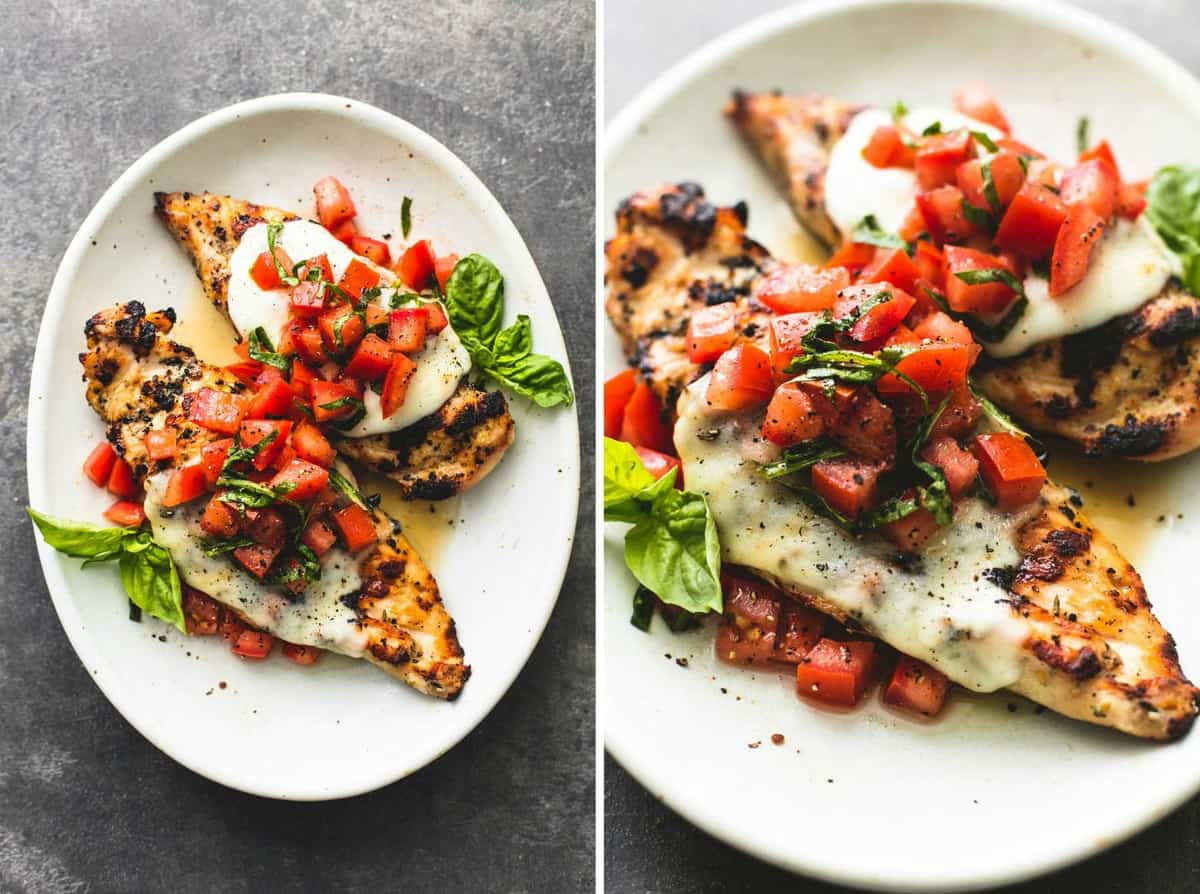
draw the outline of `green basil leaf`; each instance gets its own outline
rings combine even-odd
[[[999,151],[999,147],[986,132],[978,130],[970,130],[971,135],[986,151],[995,153]]]
[[[894,123],[899,124],[902,120],[908,114],[909,110],[906,104],[901,100],[897,100],[893,106],[891,112],[891,116]]]
[[[256,542],[250,537],[241,536],[225,540],[202,541],[201,546],[202,551],[208,558],[226,554],[243,547],[252,545]]]
[[[897,234],[886,231],[882,228],[874,215],[866,215],[854,228],[850,240],[856,243],[873,245],[888,248],[902,249],[911,254],[913,246]]]
[[[27,511],[47,544],[67,556],[101,562],[116,557],[122,550],[122,542],[136,529],[104,526],[52,517],[27,507]]]
[[[1001,210],[1001,205],[993,173],[991,159],[981,166],[982,186],[983,193],[990,207],[994,213],[999,214]]]
[[[627,566],[641,584],[657,594],[663,602],[678,606],[690,612],[722,612],[723,602],[720,581],[720,548],[714,520],[703,495],[672,489],[660,494],[651,506],[649,515],[634,525],[626,534],[625,559]]]
[[[547,408],[559,405],[570,406],[574,399],[572,390],[564,368],[558,360],[539,354],[528,354],[513,361],[496,363],[482,368],[485,373],[513,392],[534,402],[540,407]]]
[[[360,508],[368,511],[372,510],[367,500],[355,486],[336,469],[330,468],[329,473],[329,483],[332,488],[345,496],[354,504]]]
[[[182,604],[182,588],[176,568],[167,550],[152,540],[148,533],[139,534],[141,550],[123,552],[118,562],[122,583],[130,600],[146,613],[172,624],[182,632],[187,633]]]
[[[263,327],[257,327],[249,333],[248,342],[248,354],[250,358],[278,369],[282,372],[285,378],[290,379],[292,367],[292,358],[275,352],[273,344]]]
[[[964,199],[962,203],[962,207],[964,216],[971,224],[980,229],[990,233],[995,228],[995,223],[992,216],[984,209],[974,205]]]
[[[411,227],[411,218],[412,198],[406,195],[402,198],[401,213],[401,224],[403,237],[407,239],[409,235]]]
[[[1147,191],[1147,217],[1165,243],[1181,259],[1183,270],[1183,282],[1186,288],[1195,295],[1200,295],[1200,166],[1169,166],[1161,169],[1152,178]]]
[[[656,596],[644,586],[639,585],[635,591],[630,622],[636,628],[644,632],[649,630],[653,616],[656,602]]]
[[[282,283],[293,287],[299,284],[299,279],[294,275],[289,273],[275,254],[276,242],[285,225],[282,221],[273,221],[268,224],[267,233],[267,243],[268,251],[274,263],[279,278]]]
[[[1077,120],[1076,135],[1077,154],[1082,156],[1090,147],[1090,139],[1089,135],[1090,127],[1090,119],[1086,116],[1082,116]]]
[[[491,346],[501,329],[504,300],[504,284],[500,272],[490,260],[478,254],[471,254],[459,260],[447,282],[445,293],[447,313],[456,332],[470,351],[472,345]]]
[[[604,516],[606,521],[635,523],[643,519],[647,511],[644,504],[651,504],[662,494],[674,487],[676,476],[675,469],[657,480],[645,468],[634,448],[628,443],[605,437],[604,442]]]
[[[787,448],[780,459],[760,466],[760,471],[767,479],[777,479],[810,468],[821,460],[842,458],[847,455],[847,451],[827,437],[820,437]]]
[[[925,293],[943,312],[966,325],[978,341],[988,343],[997,343],[1003,341],[1016,325],[1027,309],[1029,304],[1028,297],[1024,293],[1010,306],[1001,319],[994,323],[989,324],[970,314],[956,312],[950,308],[944,295],[927,286],[922,286]]]
[[[922,136],[931,136],[943,133],[942,124],[940,121],[935,121],[926,127],[922,132]]]
[[[513,362],[531,353],[532,349],[532,335],[530,318],[524,314],[519,314],[515,323],[499,332],[491,346],[494,362],[499,363]]]

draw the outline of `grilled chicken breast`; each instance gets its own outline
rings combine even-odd
[[[188,409],[193,395],[203,387],[239,394],[246,387],[223,371],[199,360],[191,349],[168,338],[175,319],[173,310],[148,313],[140,302],[131,302],[96,313],[84,326],[88,349],[80,355],[88,402],[107,425],[107,438],[129,463],[141,484],[174,465],[194,462],[214,435],[188,420]],[[380,539],[376,545],[353,557],[362,587],[332,600],[351,611],[345,622],[352,630],[325,631],[307,643],[367,660],[425,694],[451,700],[459,694],[470,673],[451,618],[444,606],[434,578],[402,534],[398,524],[380,511],[373,512]],[[168,417],[178,433],[178,460],[150,461],[142,439],[151,428],[163,428]],[[303,618],[319,632],[329,606],[312,601],[307,592],[300,597]],[[217,592],[206,591],[253,626],[264,627],[262,621],[245,615],[246,606]],[[198,580],[189,581],[190,565],[176,561],[183,579],[205,590]],[[281,595],[274,605],[297,607]],[[226,558],[208,558],[207,563],[228,563]],[[229,574],[244,574],[230,565]]]
[[[1177,280],[1170,281],[1161,294],[1135,312],[1078,335],[1049,340],[1012,359],[986,361],[976,370],[976,382],[990,397],[1030,427],[1064,437],[1091,454],[1151,461],[1165,460],[1194,450],[1200,443],[1200,300],[1182,290]],[[725,112],[784,192],[799,222],[832,247],[848,235],[839,232],[824,205],[824,182],[831,151],[861,107],[820,95],[738,94],[726,105]]]
[[[502,393],[478,390],[464,379],[453,395],[436,413],[401,431],[359,438],[344,438],[337,442],[338,451],[370,470],[383,474],[397,483],[406,499],[441,500],[469,489],[491,472],[514,440],[515,426]],[[268,221],[297,219],[295,214],[229,197],[204,193],[155,193],[156,213],[189,254],[209,300],[226,316],[230,257],[244,233],[257,224]]]
[[[704,490],[714,512],[726,561],[751,568],[800,600],[905,651],[913,646],[903,619],[889,618],[887,583],[915,573],[876,537],[854,538],[810,513],[792,491],[759,475],[754,461],[738,454],[741,434],[759,432],[763,410],[705,417],[703,394],[687,384],[708,371],[687,361],[684,335],[691,312],[709,302],[734,301],[743,337],[762,341],[767,310],[750,297],[755,278],[773,263],[764,250],[744,236],[745,209],[714,208],[693,183],[648,190],[621,203],[615,236],[607,245],[607,311],[629,358],[681,415],[675,433],[689,485]],[[1019,634],[1010,644],[1011,672],[1002,685],[1064,715],[1150,739],[1172,739],[1183,735],[1194,721],[1198,691],[1182,674],[1172,638],[1154,617],[1139,574],[1080,512],[1078,497],[1050,483],[1020,517],[1009,516],[975,499],[959,508],[959,532],[966,512],[999,531],[995,545],[984,540],[983,553],[999,562],[1004,547],[1012,560],[1003,567],[964,567],[968,554],[952,548],[953,526],[929,542],[921,554],[930,593],[944,587],[946,600],[961,598],[954,581],[979,589],[980,611],[999,604],[1007,607],[1000,620]],[[925,638],[918,655],[963,685],[986,690],[950,657],[970,634],[950,629],[933,645]]]

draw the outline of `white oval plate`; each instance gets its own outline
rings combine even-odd
[[[1033,710],[1029,703],[1002,695],[970,700],[956,693],[944,719],[926,726],[896,717],[874,701],[851,714],[834,714],[799,703],[785,674],[754,674],[715,663],[710,631],[676,637],[657,621],[649,638],[628,624],[632,579],[622,566],[619,526],[609,526],[605,551],[606,737],[612,755],[653,793],[709,833],[772,863],[814,876],[882,890],[942,891],[1012,882],[1087,857],[1139,831],[1200,789],[1200,730],[1176,745],[1149,744]],[[611,126],[607,140],[604,230],[619,200],[639,188],[665,181],[698,180],[717,204],[750,201],[750,234],[786,258],[797,250],[797,228],[790,213],[719,111],[733,89],[816,91],[879,104],[949,104],[952,85],[980,77],[994,85],[1018,135],[1058,157],[1071,157],[1077,116],[1090,114],[1093,135],[1110,137],[1130,180],[1148,176],[1161,164],[1192,160],[1200,131],[1200,86],[1184,70],[1138,38],[1067,5],[988,0],[973,3],[869,2],[808,4],[756,21],[707,46],[652,84]],[[1187,511],[1200,491],[1200,456],[1148,470],[1115,465],[1140,500],[1114,533],[1121,546],[1132,546],[1159,616],[1176,637],[1185,668],[1200,677],[1200,612],[1194,603],[1194,572],[1184,560],[1200,537],[1200,517]],[[608,376],[623,365],[615,337],[606,324],[605,362]],[[690,656],[685,670],[663,656]],[[771,745],[772,733],[784,734],[786,745]]]
[[[579,488],[577,421],[573,410],[540,411],[514,398],[517,440],[497,470],[478,487],[407,530],[435,573],[474,673],[455,703],[424,697],[366,663],[327,654],[312,668],[301,668],[275,654],[266,662],[241,661],[219,637],[187,637],[153,619],[131,624],[115,568],[81,568],[38,542],[42,566],[60,620],[80,658],[110,701],[148,739],[180,763],[224,785],[268,797],[314,800],[344,797],[378,788],[417,770],[462,740],[499,701],[528,659],[555,604],[571,550]],[[549,296],[525,244],[498,202],[460,159],[414,125],[363,103],[326,95],[286,94],[244,102],[209,115],[183,128],[146,153],[108,189],[74,237],[57,272],[42,322],[32,371],[28,439],[29,492],[32,506],[55,515],[97,521],[110,499],[81,476],[81,460],[103,436],[103,426],[84,401],[78,358],[87,316],[119,300],[139,299],[151,309],[173,305],[182,321],[175,336],[215,363],[232,360],[230,328],[205,300],[189,260],[153,215],[153,191],[208,189],[312,215],[312,184],[329,173],[345,181],[356,201],[363,232],[399,236],[402,197],[413,196],[413,238],[430,238],[441,251],[480,252],[493,260],[506,277],[507,321],[520,312],[531,315],[537,350],[566,361],[565,348]],[[529,493],[539,495],[537,512],[527,512]],[[423,505],[402,518],[429,513]]]

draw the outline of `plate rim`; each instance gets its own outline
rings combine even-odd
[[[1200,111],[1200,80],[1169,55],[1145,39],[1088,10],[1071,5],[1030,0],[810,0],[762,15],[701,45],[650,81],[607,123],[604,144],[604,177],[618,156],[637,135],[639,127],[696,80],[706,76],[741,53],[783,32],[819,21],[896,6],[972,7],[983,11],[1022,15],[1036,23],[1049,24],[1099,45],[1143,69],[1166,86],[1179,101]],[[638,759],[639,748],[610,721],[606,705],[604,740],[607,753],[657,800],[711,836],[769,864],[817,879],[877,891],[924,892],[975,890],[1024,881],[1070,866],[1122,843],[1169,814],[1200,792],[1200,767],[1171,796],[1105,830],[1101,846],[1079,846],[1050,859],[1018,864],[1004,870],[972,875],[930,873],[892,880],[856,871],[853,866],[823,862],[816,854],[799,856],[767,849],[750,833],[721,823],[720,812],[681,792],[667,791],[655,785],[652,767]],[[598,215],[604,227],[609,226],[608,209],[601,206]],[[601,301],[597,303],[601,328],[608,326]],[[606,576],[597,598],[608,599],[609,588]],[[604,378],[603,356],[597,356],[598,381]],[[598,575],[605,563],[597,556]],[[608,200],[602,192],[597,204]]]
[[[50,368],[54,354],[43,338],[49,319],[61,317],[68,290],[90,248],[90,236],[122,201],[146,179],[146,175],[173,154],[214,131],[241,120],[281,111],[300,111],[345,117],[404,142],[455,177],[470,204],[490,215],[507,247],[532,277],[532,299],[544,302],[556,325],[539,336],[548,354],[560,359],[575,390],[570,357],[554,303],[525,240],[501,203],[468,165],[440,141],[410,121],[361,100],[327,93],[294,91],[267,95],[233,103],[205,114],[180,127],[145,151],[106,188],[74,233],[55,272],[38,328],[27,399],[26,446],[26,484],[30,505],[47,496],[40,483],[48,472],[39,444],[45,437],[49,402],[36,397],[48,393]],[[527,652],[489,699],[472,706],[473,715],[451,735],[420,750],[412,761],[360,782],[317,792],[311,785],[298,793],[255,784],[255,780],[224,772],[227,768],[184,758],[168,748],[158,730],[139,716],[135,703],[115,683],[115,675],[91,673],[92,667],[108,664],[71,603],[70,588],[58,564],[58,554],[36,535],[34,539],[43,575],[57,618],[84,669],[113,707],[153,746],[184,767],[225,787],[257,796],[279,800],[315,802],[348,798],[374,791],[415,773],[458,745],[486,719],[508,692],[533,655],[558,602],[577,542],[580,477],[578,412],[572,406],[566,432],[565,506],[573,523],[556,555],[546,557],[558,567],[550,576],[555,588],[540,617],[532,615]]]

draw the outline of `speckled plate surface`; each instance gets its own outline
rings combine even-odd
[[[187,637],[153,619],[131,624],[115,567],[87,569],[38,543],[46,580],[64,629],[90,674],[117,709],[156,746],[197,773],[243,791],[278,798],[320,800],[370,791],[413,772],[455,745],[483,719],[512,683],[534,649],[557,598],[571,548],[579,488],[577,420],[573,411],[542,411],[513,399],[517,441],[493,475],[463,497],[436,506],[385,500],[438,578],[474,674],[453,704],[425,697],[364,663],[327,654],[312,668],[299,668],[277,654],[268,662],[242,662],[219,637]],[[33,364],[28,429],[29,492],[32,506],[55,515],[97,521],[110,499],[81,476],[81,461],[103,435],[103,426],[84,401],[77,354],[83,347],[83,323],[94,311],[120,300],[139,299],[150,308],[173,306],[181,319],[175,336],[215,363],[231,361],[231,328],[205,301],[187,257],[152,215],[154,190],[212,190],[311,214],[311,184],[330,173],[345,181],[356,200],[362,231],[399,237],[401,199],[413,196],[413,238],[430,238],[440,251],[479,252],[491,258],[506,276],[507,322],[520,312],[532,317],[536,349],[566,362],[565,347],[546,288],[517,230],[489,191],[451,151],[411,124],[366,104],[327,95],[285,94],[242,103],[201,118],[155,146],[112,185],[86,219],[64,256],[48,299]]]
[[[621,526],[608,526],[604,559],[605,705],[606,744],[615,758],[653,793],[694,823],[721,839],[783,867],[831,880],[883,890],[930,892],[983,887],[1025,878],[1088,856],[1127,837],[1174,808],[1200,788],[1200,731],[1176,745],[1149,744],[1042,712],[1017,697],[955,695],[942,719],[923,725],[888,711],[875,695],[861,710],[836,714],[798,702],[790,675],[729,669],[712,658],[712,630],[673,636],[657,621],[648,636],[628,624],[633,583],[621,560]],[[1200,86],[1186,72],[1135,36],[1063,4],[998,0],[952,3],[876,2],[809,3],[751,23],[702,49],[652,84],[612,124],[607,139],[604,231],[612,233],[612,213],[621,198],[644,186],[685,179],[699,181],[717,204],[750,201],[749,233],[784,258],[812,253],[787,208],[719,111],[733,88],[814,91],[877,104],[946,105],[953,85],[977,78],[993,84],[1019,136],[1060,157],[1070,157],[1078,115],[1090,115],[1093,135],[1110,137],[1130,180],[1148,176],[1161,164],[1194,160],[1200,125]],[[1200,618],[1189,554],[1200,535],[1200,457],[1150,467],[1076,462],[1060,451],[1052,456],[1051,474],[1081,489],[1093,520],[1111,535],[1142,572],[1158,615],[1177,639],[1185,670],[1200,677]],[[605,325],[604,364],[608,376],[623,365],[616,339]]]

